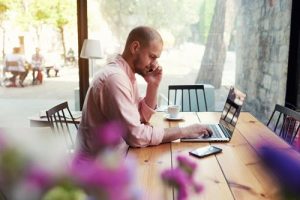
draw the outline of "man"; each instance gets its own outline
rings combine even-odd
[[[43,66],[44,62],[44,58],[40,53],[40,49],[38,48],[35,49],[35,54],[32,55],[32,62],[31,60],[32,68],[32,75],[33,77],[32,84],[36,84],[38,80],[40,84],[41,82],[42,84],[42,73],[41,73]]]
[[[181,128],[177,127],[164,129],[159,127],[154,127],[148,124],[148,122],[155,111],[157,104],[157,94],[162,75],[162,68],[157,62],[157,58],[159,58],[163,47],[163,42],[159,33],[155,30],[149,27],[136,27],[129,33],[123,53],[119,55],[110,63],[106,66],[95,76],[87,93],[83,107],[82,114],[82,118],[78,133],[79,139],[79,144],[82,151],[90,155],[95,156],[101,147],[97,146],[96,129],[100,126],[112,121],[122,122],[126,130],[126,133],[123,138],[127,145],[134,147],[144,147],[172,141],[184,137],[197,137],[201,135],[211,134],[211,131],[205,127],[197,124]],[[135,75],[136,73],[142,76],[147,84],[146,96],[142,98],[139,97]]]
[[[22,87],[24,87],[23,83],[28,73],[28,72],[25,68],[25,60],[23,56],[22,54],[21,56],[21,48],[19,47],[15,47],[14,46],[13,51],[11,54],[7,54],[4,60],[5,70],[7,72],[11,72],[12,76],[13,77],[9,78],[10,84],[6,86],[11,87],[17,87],[16,81],[19,76],[19,85]]]

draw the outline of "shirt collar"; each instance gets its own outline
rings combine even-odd
[[[119,64],[121,67],[126,73],[130,79],[131,81],[135,81],[136,79],[135,74],[125,59],[120,55],[118,55],[115,60],[115,62]]]

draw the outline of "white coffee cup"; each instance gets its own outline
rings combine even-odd
[[[181,106],[179,105],[169,105],[167,111],[170,117],[173,118],[177,118],[179,114]]]

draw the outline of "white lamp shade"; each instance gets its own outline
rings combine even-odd
[[[99,40],[85,39],[81,50],[80,57],[83,58],[88,58],[86,59],[93,58],[91,59],[95,58],[95,59],[99,58],[99,59],[103,57],[101,47],[100,42]]]

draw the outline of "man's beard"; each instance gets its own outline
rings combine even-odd
[[[139,67],[136,71],[136,73],[142,76],[143,78],[147,73],[148,72],[144,70],[140,70]]]
[[[145,67],[141,68],[141,65],[139,61],[140,61],[138,57],[133,63],[134,64],[135,72],[136,73],[142,76],[143,77],[147,74],[149,70]]]

